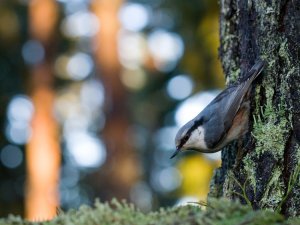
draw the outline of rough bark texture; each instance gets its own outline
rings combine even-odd
[[[220,0],[221,13],[220,18],[220,31],[221,43],[219,52],[227,82],[231,83],[242,77],[258,58],[265,60],[267,64],[261,77],[256,83],[252,96],[250,123],[248,134],[240,140],[223,149],[222,156],[222,167],[216,172],[212,185],[211,195],[224,196],[231,198],[238,198],[241,202],[249,204],[254,208],[268,208],[282,213],[287,216],[300,215],[300,184],[299,180],[300,164],[300,61],[300,0]]]

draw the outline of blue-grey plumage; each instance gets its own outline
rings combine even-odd
[[[181,150],[195,150],[200,152],[209,153],[217,152],[219,150],[230,142],[239,138],[248,131],[248,126],[250,106],[249,95],[253,81],[255,80],[264,68],[264,62],[260,60],[248,71],[245,79],[237,85],[230,86],[224,90],[211,102],[193,119],[180,128],[175,138],[176,150],[171,158],[175,157]]]

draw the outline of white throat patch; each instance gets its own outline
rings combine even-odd
[[[204,140],[204,131],[203,127],[199,127],[191,133],[189,140],[185,143],[186,148],[197,149],[203,149],[203,150],[207,149],[207,147]]]

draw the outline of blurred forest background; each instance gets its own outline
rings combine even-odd
[[[54,217],[58,208],[65,210],[84,204],[92,204],[95,198],[105,201],[114,197],[132,202],[143,211],[153,210],[161,206],[169,206],[191,201],[205,200],[213,170],[220,165],[220,154],[203,155],[198,153],[182,154],[174,160],[169,159],[174,149],[174,138],[178,128],[198,113],[224,86],[224,79],[218,58],[219,34],[219,10],[216,0],[137,0],[133,1],[111,0],[4,0],[0,2],[0,104],[0,216],[6,216],[11,213],[18,214],[30,219],[45,219]]]

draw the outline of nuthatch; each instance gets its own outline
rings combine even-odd
[[[239,138],[247,132],[248,126],[250,107],[250,99],[249,97],[252,84],[255,79],[256,79],[263,69],[264,65],[263,61],[259,60],[250,70],[246,75],[246,79],[239,84],[238,85],[230,86],[224,90],[211,102],[193,119],[180,128],[175,138],[176,146],[176,150],[171,157],[172,158],[176,156],[181,150],[193,150],[205,153],[213,153],[218,151],[230,142]]]

